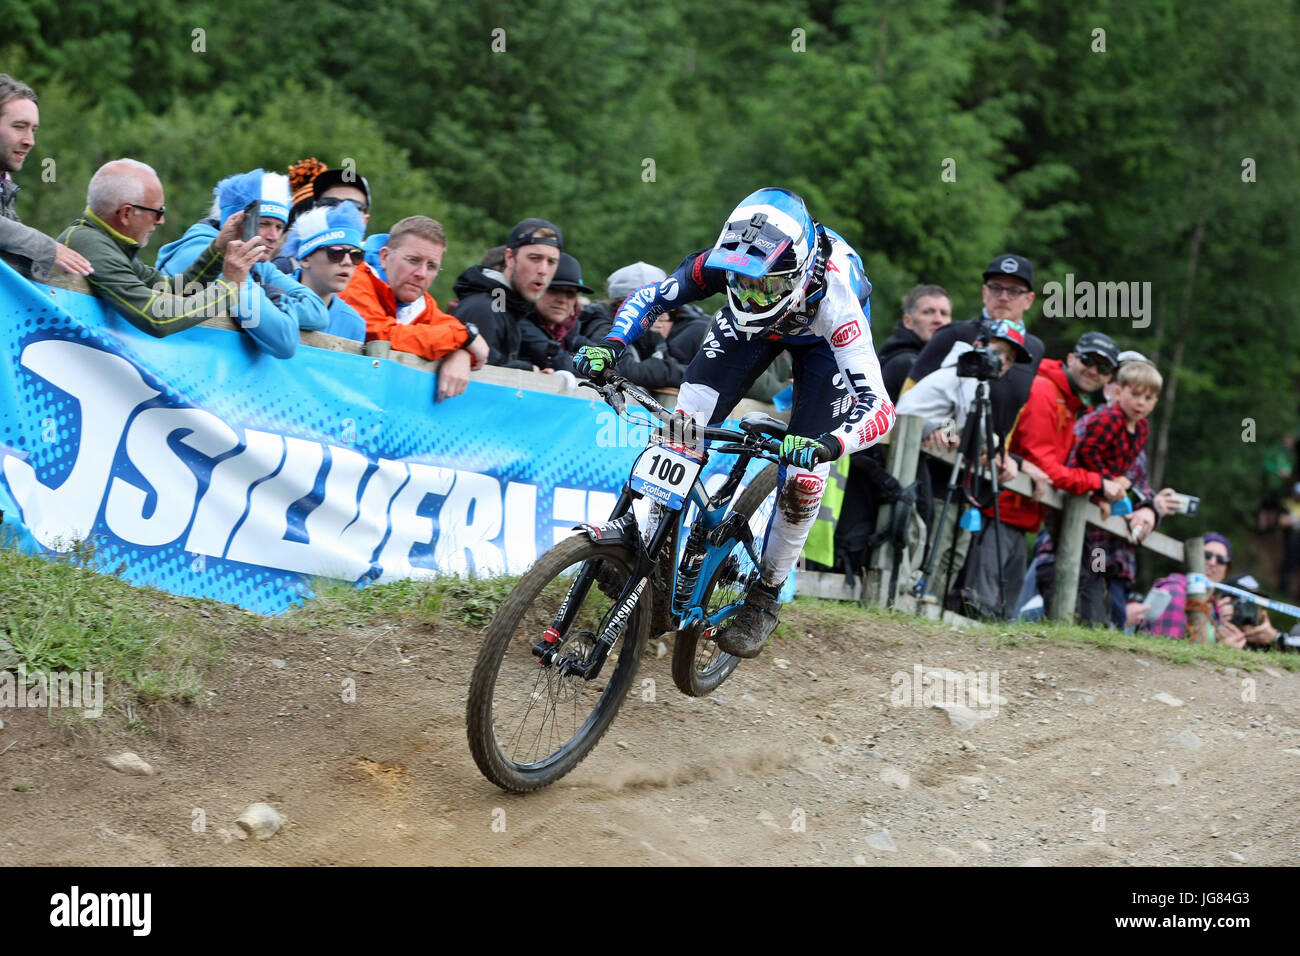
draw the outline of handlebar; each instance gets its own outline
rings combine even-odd
[[[624,395],[629,396],[651,413],[654,417],[667,424],[673,420],[674,414],[665,407],[643,388],[613,373],[606,373],[604,384],[599,384],[586,380],[579,382],[580,387],[587,387],[597,391],[608,405],[621,415],[625,409]],[[777,462],[782,442],[769,438],[760,438],[743,431],[695,424],[693,428],[696,434],[703,439],[728,443],[714,449],[724,453],[749,455]]]

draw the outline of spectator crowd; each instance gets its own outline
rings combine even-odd
[[[463,394],[473,372],[490,364],[557,375],[573,388],[575,351],[602,342],[625,298],[668,277],[656,266],[638,261],[612,272],[599,299],[554,222],[532,216],[523,220],[454,281],[454,299],[445,311],[429,292],[442,267],[449,239],[435,218],[413,215],[369,236],[373,186],[358,171],[303,158],[283,172],[255,169],[216,182],[209,213],[146,262],[144,251],[166,216],[165,186],[151,167],[130,157],[109,161],[91,176],[85,210],[54,239],[21,224],[16,183],[40,125],[37,93],[6,74],[0,74],[0,250],[24,262],[33,279],[46,280],[56,266],[86,278],[92,291],[125,320],[153,337],[176,335],[213,316],[233,317],[259,350],[280,360],[294,356],[302,332],[321,332],[358,342],[375,342],[440,363],[434,397],[439,401]],[[954,323],[951,298],[941,285],[919,284],[903,297],[901,320],[879,351],[884,383],[900,414],[923,418],[923,446],[932,451],[957,450],[974,406],[978,379],[963,371],[974,352],[986,354],[992,465],[1003,484],[1023,472],[1036,486],[1033,497],[1005,489],[964,506],[965,489],[957,489],[959,518],[936,520],[953,468],[932,456],[922,460],[919,504],[935,559],[925,590],[944,605],[981,617],[1014,619],[1037,598],[1049,603],[1054,583],[1058,513],[1038,501],[1046,487],[1091,496],[1105,514],[1123,514],[1127,537],[1089,526],[1080,567],[1078,616],[1086,623],[1143,629],[1158,635],[1254,647],[1282,644],[1264,609],[1243,618],[1239,598],[1210,598],[1181,574],[1160,580],[1153,590],[1169,594],[1159,611],[1135,594],[1136,546],[1178,506],[1173,489],[1154,491],[1148,483],[1145,444],[1163,381],[1153,362],[1137,352],[1123,352],[1103,330],[1087,331],[1063,358],[1051,357],[1026,323],[1036,296],[1032,261],[1010,252],[992,260],[981,276],[982,314]],[[709,332],[710,316],[690,304],[664,315],[620,357],[616,372],[638,384],[656,389],[675,388]],[[835,564],[851,572],[861,568],[882,496],[883,452],[878,446],[853,456],[836,534]],[[1287,529],[1286,578],[1300,565],[1300,483],[1279,523]],[[1225,536],[1208,535],[1205,544],[1206,578],[1222,584],[1233,552]],[[781,357],[749,394],[768,401],[789,383],[789,361]],[[1232,579],[1248,592],[1259,586],[1247,575]]]

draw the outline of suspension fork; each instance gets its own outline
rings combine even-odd
[[[621,590],[605,627],[599,636],[591,653],[583,660],[562,660],[561,668],[565,674],[575,674],[587,681],[594,680],[599,674],[610,652],[625,628],[631,613],[649,586],[656,564],[656,557],[667,536],[674,532],[679,515],[673,515],[674,520],[662,520],[647,548],[637,533],[634,568]],[[570,602],[575,611],[581,602]],[[548,663],[548,659],[543,657],[543,663]]]
[[[595,579],[595,564],[589,560],[584,562],[560,606],[550,625],[545,631],[541,640],[532,649],[533,654],[540,658],[540,663],[544,666],[550,665],[578,610],[584,602]],[[633,497],[631,491],[625,486],[612,511],[607,523],[617,520],[630,512]]]

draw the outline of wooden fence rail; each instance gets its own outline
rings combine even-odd
[[[1039,501],[1063,514],[1055,550],[1055,582],[1053,602],[1047,613],[1052,619],[1071,619],[1076,609],[1078,580],[1086,527],[1095,526],[1128,538],[1129,525],[1122,516],[1104,517],[1088,495],[1070,495],[1051,488]],[[901,415],[886,441],[889,447],[887,462],[889,471],[903,486],[911,483],[917,475],[921,453],[952,465],[956,459],[956,452],[935,453],[921,447],[924,420],[916,416]],[[1154,530],[1139,546],[1174,560],[1191,572],[1204,572],[1203,542],[1199,537],[1181,541]],[[887,542],[878,547],[871,557],[860,599],[862,603],[887,604],[893,547]],[[1032,497],[1034,493],[1033,482],[1027,475],[1020,474],[1004,487]],[[892,504],[880,508],[877,530],[883,533],[890,525]],[[896,590],[895,600],[904,605],[910,603],[904,594],[902,601]],[[907,581],[896,580],[895,588],[906,588]],[[950,513],[947,521],[957,521],[957,515]],[[927,534],[933,535],[933,528],[927,528]],[[990,477],[987,468],[982,474]]]

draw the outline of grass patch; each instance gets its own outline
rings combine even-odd
[[[999,646],[1014,646],[1042,641],[1070,647],[1100,647],[1139,654],[1148,658],[1180,664],[1203,662],[1246,670],[1256,670],[1266,666],[1300,672],[1300,654],[1249,651],[1220,645],[1204,645],[1141,634],[1131,634],[1107,628],[1093,628],[1066,622],[1042,621],[1029,623],[979,622],[958,631],[980,641],[989,640]],[[799,598],[785,611],[797,636],[805,626],[838,628],[868,620],[910,628],[926,633],[952,634],[952,625],[930,621],[897,610],[862,606],[856,603],[817,598]]]
[[[315,597],[284,616],[277,624],[294,632],[305,632],[321,627],[367,626],[379,619],[403,623],[427,623],[431,625],[447,621],[479,629],[487,626],[498,608],[518,582],[518,577],[476,578],[445,577],[431,580],[405,580],[359,588],[347,583],[321,580],[314,583]]]
[[[141,704],[148,708],[164,703],[193,703],[202,689],[202,673],[225,656],[232,629],[227,625],[244,613],[217,602],[177,597],[93,571],[94,549],[82,544],[62,561],[51,562],[6,546],[0,550],[0,634],[12,650],[0,648],[0,656],[12,667],[20,663],[29,671],[103,672],[105,708]]]

